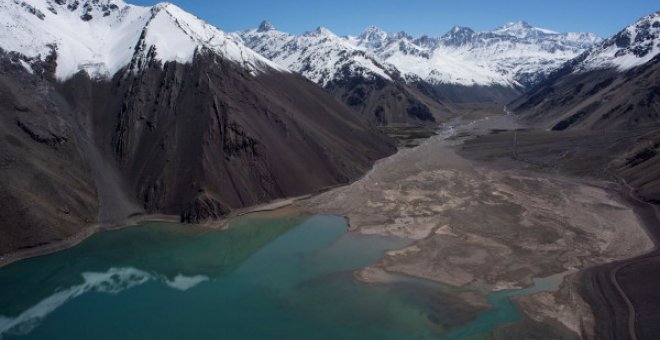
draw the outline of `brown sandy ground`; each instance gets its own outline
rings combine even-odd
[[[515,299],[527,316],[520,323],[498,328],[493,335],[496,339],[511,334],[522,334],[531,328],[524,325],[531,324],[537,332],[549,327],[563,327],[585,337],[593,336],[594,322],[590,308],[578,293],[578,270],[644,253],[653,246],[632,209],[617,193],[615,184],[602,180],[578,178],[561,172],[541,171],[526,159],[502,160],[499,154],[507,146],[483,151],[478,161],[467,159],[456,152],[466,138],[476,135],[496,135],[503,131],[520,128],[507,116],[496,116],[473,122],[453,121],[447,124],[445,130],[416,148],[403,150],[391,157],[378,162],[372,171],[350,186],[336,188],[313,197],[305,196],[236,211],[228,218],[256,211],[297,211],[335,213],[347,216],[351,230],[367,234],[383,234],[408,238],[414,241],[409,247],[389,252],[380,262],[356,273],[358,279],[375,282],[386,280],[390,272],[429,279],[455,286],[475,287],[480,291],[531,286],[533,278],[550,276],[559,273],[571,272],[558,290],[521,297]],[[41,247],[0,259],[0,266],[19,259],[57,251],[76,244],[97,231],[113,227],[93,227],[91,233],[80,234],[48,247]],[[473,307],[485,308],[487,304],[483,295],[468,292],[458,295],[462,301]],[[121,225],[130,225],[149,220],[174,221],[174,216],[137,216]],[[212,221],[206,227],[222,228],[226,221]]]
[[[501,116],[481,120],[476,123],[453,122],[457,127],[448,129],[415,149],[408,149],[377,163],[373,170],[359,181],[301,202],[311,212],[337,213],[348,217],[351,230],[367,234],[391,235],[416,240],[413,244],[402,250],[388,253],[380,262],[366,270],[376,273],[373,268],[432,280],[449,285],[494,290],[532,286],[532,279],[569,271],[574,271],[641,254],[652,248],[653,244],[633,211],[617,194],[614,183],[526,169],[524,163],[512,160],[492,162],[472,161],[458,155],[456,149],[463,139],[455,137],[489,133],[496,129],[517,129],[511,117]],[[559,322],[574,332],[587,336],[593,329],[592,315],[573,284],[575,275],[571,275],[557,292],[536,294],[516,300],[533,320]],[[369,271],[361,275],[374,280]]]

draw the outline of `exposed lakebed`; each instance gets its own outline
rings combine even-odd
[[[330,215],[298,216],[294,215],[278,216],[256,214],[234,220],[226,231],[159,223],[97,234],[76,247],[54,254],[22,261],[0,269],[0,338],[9,339],[15,337],[61,339],[84,338],[106,339],[179,338],[328,338],[367,338],[390,339],[433,338],[447,336],[461,338],[491,331],[500,324],[517,321],[522,317],[510,300],[513,291],[490,294],[488,300],[494,308],[467,306],[456,296],[457,290],[427,281],[393,276],[391,280],[379,283],[364,283],[354,277],[354,271],[378,261],[386,251],[406,246],[410,242],[399,238],[348,233],[345,219]]]

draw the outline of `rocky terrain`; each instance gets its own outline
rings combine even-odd
[[[369,27],[357,36],[339,36],[323,26],[299,36],[280,31],[265,20],[258,28],[235,33],[235,37],[272,61],[302,75],[329,90],[336,97],[357,110],[368,120],[379,125],[425,125],[467,112],[461,104],[504,104],[544,78],[549,73],[601,40],[596,35],[585,33],[559,33],[535,27],[523,22],[511,23],[491,31],[477,32],[465,27],[456,27],[441,37],[422,36],[415,38],[403,32],[387,33],[376,27]]]
[[[294,35],[279,31],[265,20],[258,28],[238,32],[234,35],[247,45],[276,63],[299,73],[329,90],[338,98],[360,111],[364,116],[380,125],[429,123],[432,117],[441,122],[448,115],[466,113],[457,103],[504,104],[538,82],[566,62],[602,40],[590,33],[560,33],[532,26],[524,22],[510,23],[491,31],[477,32],[465,27],[455,27],[445,35],[434,37],[425,35],[415,38],[403,32],[387,33],[376,27],[369,27],[357,36],[338,36],[326,28],[321,27],[301,35]]]
[[[162,213],[190,224],[220,219],[233,211],[278,199],[322,192],[308,199],[284,201],[308,213],[331,213],[347,216],[352,232],[395,236],[412,241],[408,247],[391,252],[354,276],[374,284],[391,272],[474,291],[459,298],[468,305],[485,308],[484,292],[530,287],[539,277],[561,280],[560,288],[515,299],[530,321],[588,338],[650,337],[656,332],[658,265],[658,204],[660,200],[659,51],[660,13],[650,14],[605,41],[586,33],[558,33],[519,22],[481,33],[458,26],[442,37],[412,37],[404,33],[386,33],[373,27],[356,37],[340,37],[323,28],[297,36],[277,31],[266,22],[256,29],[229,35],[169,3],[141,8],[116,0],[25,0],[0,3],[0,195],[0,257],[41,248],[96,230],[90,226],[122,224],[130,217]],[[396,151],[395,142],[378,131],[376,125],[408,147],[437,132],[417,147]]]
[[[654,245],[634,211],[618,193],[616,184],[600,180],[580,178],[560,172],[550,173],[520,160],[497,156],[498,148],[487,149],[487,143],[481,143],[472,150],[471,144],[463,145],[464,137],[494,134],[518,128],[510,116],[494,116],[476,123],[453,122],[457,125],[416,148],[405,150],[377,164],[367,176],[351,185],[317,196],[303,206],[314,212],[330,212],[347,216],[352,230],[360,233],[392,235],[415,240],[406,248],[388,253],[382,260],[358,275],[367,280],[377,280],[379,270],[429,279],[452,286],[497,290],[532,286],[532,279],[563,273],[569,274],[579,270],[640,254],[652,249]],[[577,285],[571,284],[560,292],[573,295],[572,299],[548,298],[534,295],[525,301],[541,303],[546,313],[539,314],[530,308],[529,313],[535,319],[560,323],[578,334],[582,332],[583,323],[594,325],[588,305],[577,296]],[[494,158],[484,158],[488,154]]]
[[[279,31],[265,20],[258,28],[236,33],[237,38],[254,50],[282,66],[299,73],[310,80],[324,87],[337,98],[362,114],[365,119],[376,125],[392,125],[396,124],[419,125],[434,124],[453,111],[441,103],[426,96],[413,86],[408,85],[401,77],[398,70],[392,66],[380,62],[373,56],[330,31],[322,27],[298,36]]]
[[[660,72],[660,13],[654,13],[641,19],[588,52],[566,64],[534,89],[509,104],[507,108],[523,117],[528,123],[556,131],[598,131],[605,134],[629,133],[637,138],[621,140],[622,146],[612,158],[611,170],[634,185],[639,195],[649,201],[660,202],[660,179],[656,168],[658,161],[656,156],[660,134],[660,100],[659,93]]]
[[[34,0],[30,11],[19,4],[2,4],[15,13],[16,37],[1,37],[2,48],[22,48],[18,51],[2,51],[0,75],[3,96],[1,125],[6,137],[2,139],[2,169],[1,194],[7,205],[2,213],[0,255],[60,241],[97,223],[116,223],[136,213],[180,215],[181,221],[196,223],[223,216],[231,210],[273,200],[313,192],[358,178],[378,159],[395,152],[393,142],[370,127],[357,115],[322,89],[299,76],[281,68],[173,5],[162,4],[149,8],[127,5],[119,1],[88,2],[81,8],[66,2]],[[117,45],[130,44],[132,53],[115,72],[114,65],[87,60],[77,64],[88,50],[91,58],[98,58],[94,39],[117,39]],[[108,30],[90,30],[88,39],[70,40],[69,32],[81,22],[108,28],[118,21],[136,34],[121,37],[97,35]],[[169,51],[160,33],[169,29],[169,38],[181,37],[194,43],[190,50]],[[58,27],[42,35],[28,47],[20,46],[20,34]],[[88,44],[73,55],[68,44]],[[48,40],[53,34],[63,35],[51,44]],[[38,9],[43,16],[33,14]]]
[[[379,163],[366,177],[350,186],[325,193],[304,206],[312,211],[328,211],[346,215],[354,231],[399,236],[415,240],[409,247],[388,253],[380,262],[356,274],[358,278],[374,283],[383,278],[382,272],[397,273],[434,280],[452,286],[497,290],[531,286],[534,278],[562,275],[564,280],[559,289],[515,298],[530,319],[546,324],[561,325],[585,338],[652,338],[658,328],[649,316],[657,312],[658,295],[652,285],[657,279],[658,202],[657,142],[658,127],[657,76],[658,12],[644,18],[564,65],[529,92],[507,105],[507,114],[470,122],[454,121],[445,126],[444,132],[414,149],[403,151]],[[479,303],[473,298],[466,298],[465,303]]]
[[[92,167],[87,160],[84,150],[86,146],[84,141],[77,138],[74,113],[52,103],[61,100],[50,83],[24,72],[21,66],[14,65],[6,58],[1,58],[0,63],[0,129],[2,133],[0,144],[0,198],[3,203],[0,212],[0,247],[2,255],[26,247],[36,247],[76,232],[85,226],[96,222],[99,207],[98,194]]]
[[[551,162],[536,164],[545,168],[566,169],[572,172],[586,172],[620,182],[621,192],[628,196],[628,204],[634,207],[637,215],[645,221],[646,229],[657,246],[646,254],[591,268],[583,273],[577,281],[580,294],[593,308],[596,323],[594,338],[654,338],[658,332],[657,323],[649,316],[658,314],[657,304],[660,299],[656,289],[651,287],[658,279],[658,235],[660,182],[657,151],[660,136],[658,90],[658,54],[660,50],[660,11],[644,17],[562,67],[531,91],[509,105],[509,109],[519,114],[527,123],[550,130],[543,133],[546,142],[543,147],[547,155],[554,155]],[[538,147],[537,132],[524,138],[533,150],[534,138]],[[527,152],[527,160],[540,158]]]

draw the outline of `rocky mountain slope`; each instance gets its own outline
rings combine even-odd
[[[177,214],[186,222],[198,222],[222,216],[231,210],[279,198],[312,192],[362,176],[375,160],[396,151],[391,141],[367,126],[357,115],[318,86],[264,58],[221,31],[168,3],[142,8],[113,0],[29,0],[2,2],[3,24],[0,35],[0,84],[2,91],[0,126],[4,136],[0,141],[0,195],[3,199],[0,254],[50,243],[84,231],[86,224],[117,222],[131,214],[152,213]]]
[[[625,144],[627,152],[618,155],[619,159],[611,165],[619,173],[638,189],[641,196],[649,200],[660,202],[660,163],[658,153],[660,145],[660,53],[660,11],[644,17],[571,61],[549,76],[548,80],[509,104],[509,109],[520,115],[530,123],[555,131],[600,131],[604,133],[620,131],[632,131],[638,137],[633,140],[620,140]]]
[[[660,12],[656,12],[639,20],[605,41],[565,64],[542,83],[530,92],[511,103],[510,108],[516,111],[526,113],[529,118],[543,123],[556,130],[563,130],[569,128],[624,128],[650,124],[658,121],[657,95],[658,91],[657,63],[660,50]]]
[[[258,28],[236,33],[236,37],[248,46],[279,65],[296,72],[327,89],[339,99],[362,114],[368,120],[379,125],[402,123],[424,124],[434,122],[436,117],[448,113],[441,104],[423,95],[403,81],[397,69],[391,65],[380,62],[371,54],[325,28],[320,27],[313,31],[297,36],[277,30],[265,20]]]
[[[60,101],[61,97],[57,96],[52,84],[26,72],[19,63],[13,63],[5,55],[0,61],[0,199],[2,205],[0,212],[0,254],[45,244],[76,233],[85,226],[96,222],[99,209],[97,190],[92,169],[83,151],[85,138],[76,138],[77,126],[74,122],[73,112],[55,103]]]

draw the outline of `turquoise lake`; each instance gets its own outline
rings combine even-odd
[[[381,339],[479,338],[501,325],[521,320],[520,313],[510,299],[517,291],[500,292],[487,296],[494,309],[480,310],[462,304],[451,289],[426,281],[402,278],[385,283],[369,284],[355,280],[353,272],[377,261],[387,250],[401,248],[409,242],[400,239],[347,233],[345,219],[336,216],[317,215],[309,217],[244,217],[232,222],[228,230],[218,231],[174,224],[156,223],[97,234],[75,247],[50,255],[21,261],[0,269],[0,339]]]

